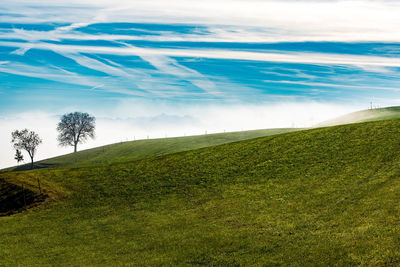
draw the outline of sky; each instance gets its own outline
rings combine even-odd
[[[56,143],[56,126],[61,115],[75,111],[89,112],[97,118],[96,139],[79,147],[84,149],[100,145],[137,139],[158,138],[219,132],[282,127],[306,127],[349,112],[368,108],[371,102],[377,107],[400,105],[400,63],[400,2],[385,0],[356,1],[264,0],[169,0],[112,0],[78,0],[27,1],[1,0],[0,12],[0,167],[14,165],[10,131],[26,128],[38,132],[44,141],[38,151],[37,160],[71,152],[73,148],[61,148]]]

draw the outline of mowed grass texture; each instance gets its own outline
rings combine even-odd
[[[400,119],[322,128],[260,138],[124,163],[92,167],[53,169],[3,173],[0,177],[15,182],[35,183],[35,178],[40,177],[46,194],[54,196],[55,200],[41,207],[0,219],[0,263],[5,266],[50,265],[62,266],[69,265],[215,265],[219,266],[240,265],[283,265],[287,266],[326,265],[399,265],[400,258]]]
[[[146,158],[195,149],[222,144],[244,140],[301,130],[300,128],[278,128],[276,129],[267,129],[224,133],[182,137],[142,140],[123,142],[86,150],[40,161],[35,163],[35,168],[47,168],[81,166],[90,166],[106,164],[127,162]],[[28,164],[6,169],[9,170],[30,170],[30,164]]]

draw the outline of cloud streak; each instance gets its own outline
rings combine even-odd
[[[116,22],[144,22],[172,24],[176,23],[206,25],[211,33],[207,37],[216,40],[275,42],[290,41],[294,42],[305,41],[330,41],[349,42],[372,41],[395,42],[400,41],[400,34],[397,30],[400,26],[398,15],[400,11],[400,5],[395,1],[343,1],[267,1],[251,0],[247,1],[231,0],[205,0],[201,1],[185,0],[165,1],[161,0],[147,1],[139,0],[127,1],[123,0],[113,1],[68,1],[68,8],[63,0],[54,1],[50,4],[46,1],[21,1],[17,4],[10,0],[4,0],[3,13],[17,13],[21,16],[0,16],[0,21],[12,22],[43,23],[53,22],[68,23],[77,26],[65,26],[67,30],[90,23],[99,22],[105,23]],[[180,37],[185,38],[184,34]]]
[[[155,48],[125,47],[86,46],[72,45],[65,45],[42,43],[30,44],[15,42],[0,42],[0,46],[17,47],[20,49],[32,49],[32,48],[57,51],[61,53],[87,53],[117,55],[137,55],[141,57],[148,58],[152,56],[185,57],[190,58],[202,58],[227,59],[257,61],[291,63],[314,64],[341,65],[391,67],[400,67],[400,58],[394,57],[387,57],[356,55],[335,54],[325,53],[294,52],[290,53],[286,52],[275,53],[244,51],[237,51],[218,49],[159,49]]]
[[[347,1],[207,0],[146,1],[142,0],[90,0],[19,1],[3,0],[0,9],[0,71],[1,83],[0,114],[10,115],[10,109],[19,110],[46,109],[53,100],[57,103],[52,106],[56,111],[50,114],[36,114],[38,120],[49,123],[35,125],[29,122],[33,117],[17,114],[12,122],[0,119],[5,140],[12,127],[27,127],[48,129],[46,139],[54,141],[54,115],[69,110],[84,109],[99,117],[99,140],[92,142],[93,146],[147,135],[160,137],[217,131],[296,126],[306,126],[361,107],[372,99],[378,99],[381,105],[397,103],[400,63],[400,5],[394,1]],[[63,152],[53,149],[51,154],[42,153],[41,158]],[[124,133],[114,137],[113,132]]]

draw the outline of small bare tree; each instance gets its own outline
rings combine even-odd
[[[15,156],[14,158],[17,162],[18,165],[19,163],[20,162],[24,160],[23,156],[21,152],[21,150],[17,149],[16,150]]]
[[[31,159],[31,169],[33,169],[34,162],[34,158],[38,145],[42,143],[42,141],[38,134],[33,131],[29,131],[28,129],[24,129],[20,131],[19,130],[15,130],[11,135],[12,135],[12,139],[13,147],[17,150],[26,150],[29,155]]]
[[[77,144],[85,142],[89,138],[95,138],[95,117],[89,115],[88,113],[75,112],[73,113],[66,114],[61,117],[61,120],[58,124],[57,129],[59,132],[58,139],[60,146],[74,146],[74,152],[77,152]]]

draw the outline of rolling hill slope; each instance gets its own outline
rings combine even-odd
[[[71,166],[79,167],[126,162],[184,151],[250,139],[302,130],[301,128],[279,128],[277,129],[267,129],[236,132],[223,133],[193,136],[132,141],[113,144],[86,150],[40,161],[35,163],[36,168],[73,167]],[[400,118],[400,107],[390,107],[377,109],[360,111],[348,114],[335,119],[320,123],[315,127],[322,127],[338,125]],[[30,170],[29,164],[4,169],[8,171]]]
[[[41,168],[83,166],[89,166],[106,164],[127,162],[162,155],[217,145],[249,139],[301,130],[300,128],[279,128],[277,129],[268,129],[223,133],[193,136],[170,138],[165,138],[145,140],[141,140],[118,143],[86,150],[40,161],[35,163],[36,168]],[[6,169],[6,171],[15,170],[30,170],[30,164],[23,165]]]
[[[9,183],[26,184],[34,191],[35,179],[40,178],[44,192],[53,200],[41,207],[7,217],[0,217],[0,262],[6,266],[25,265],[120,265],[124,264],[145,265],[298,265],[397,265],[400,261],[399,237],[400,231],[400,119],[315,129],[260,138],[122,163],[94,167],[54,168],[22,172],[1,173],[0,178]]]
[[[393,107],[381,108],[365,110],[359,111],[344,115],[340,117],[330,120],[321,123],[316,126],[318,127],[340,125],[354,123],[359,123],[364,122],[384,120],[395,119],[400,119],[400,106],[395,106]]]

